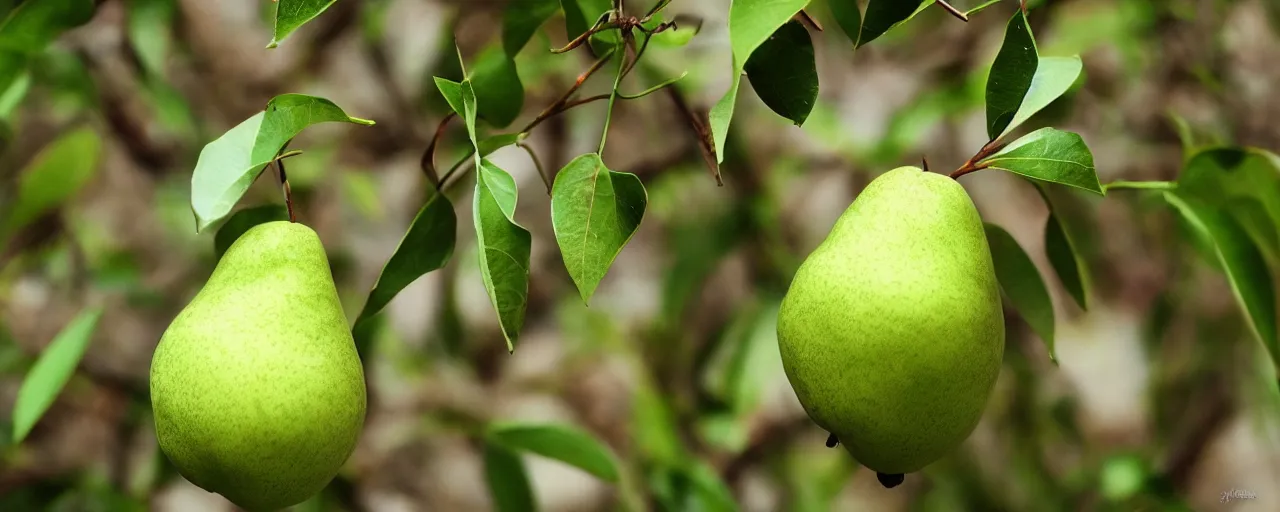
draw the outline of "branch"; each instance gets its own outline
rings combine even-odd
[[[935,0],[935,3],[947,11],[959,20],[966,22],[970,21],[968,15],[951,5],[945,0]]]
[[[955,180],[969,173],[988,168],[990,164],[982,164],[981,161],[1003,149],[1007,144],[996,142],[998,141],[994,140],[989,142],[985,145],[961,167],[948,176]]]

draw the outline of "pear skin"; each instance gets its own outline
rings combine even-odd
[[[965,190],[954,179],[905,166],[875,178],[838,220],[827,239],[806,259],[796,274],[778,313],[778,338],[785,372],[806,412],[820,426],[832,433],[853,457],[868,468],[892,476],[918,471],[956,448],[973,431],[981,417],[1000,370],[1006,336],[998,284],[980,216]]]
[[[187,480],[250,511],[278,510],[304,501],[326,486],[354,450],[366,414],[366,391],[363,371],[320,239],[309,227],[287,222],[271,222],[251,228],[227,250],[205,286],[166,330],[153,356],[149,386],[160,447]]]

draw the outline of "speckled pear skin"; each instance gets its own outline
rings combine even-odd
[[[362,367],[333,281],[325,251],[316,233],[302,224],[275,222],[252,227],[227,250],[204,288],[168,327],[155,351],[150,372],[150,389],[159,446],[186,479],[211,492],[216,492],[250,512],[277,510],[302,502],[324,488],[352,453],[363,426],[366,409],[366,390]]]
[[[888,172],[873,181],[838,220],[829,236],[799,268],[779,311],[778,336],[785,372],[811,420],[835,435],[848,452],[864,466],[886,475],[916,472],[956,448],[977,426],[1001,367],[1005,336],[999,289],[980,216],[965,190],[953,179],[909,166]]]

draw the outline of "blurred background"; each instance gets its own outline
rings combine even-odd
[[[466,433],[466,424],[511,419],[572,423],[609,444],[624,468],[624,484],[609,485],[567,464],[526,457],[537,501],[547,511],[617,510],[622,502],[658,510],[720,510],[728,493],[741,510],[1280,510],[1280,393],[1265,349],[1252,337],[1223,275],[1199,257],[1166,205],[1140,192],[1115,191],[1106,200],[1064,193],[1060,199],[1089,236],[1081,243],[1093,280],[1090,310],[1082,312],[1054,279],[1042,245],[1047,210],[1034,186],[1005,172],[980,172],[962,179],[986,220],[1010,230],[1048,278],[1058,317],[1057,366],[1028,326],[1010,309],[1003,371],[981,424],[959,451],[887,490],[806,418],[782,371],[774,333],[776,308],[793,272],[862,188],[879,173],[926,158],[935,170],[956,168],[986,142],[983,103],[985,78],[1015,2],[987,9],[966,25],[934,7],[856,53],[821,0],[808,9],[826,31],[813,31],[821,83],[819,105],[802,129],[776,116],[744,86],[718,186],[674,97],[665,93],[618,103],[604,160],[611,169],[639,174],[649,191],[649,212],[586,308],[563,266],[551,226],[547,193],[526,153],[511,147],[492,156],[521,186],[517,220],[534,233],[529,311],[517,351],[509,356],[478,272],[468,185],[450,191],[459,219],[457,250],[448,266],[415,282],[389,305],[364,354],[372,401],[358,450],[330,488],[297,510],[398,511],[491,509],[479,447]],[[150,356],[168,323],[202,286],[216,263],[212,233],[197,234],[189,205],[191,172],[201,147],[287,91],[323,96],[377,126],[323,125],[308,130],[289,147],[306,152],[288,162],[299,219],[320,232],[350,319],[354,317],[429,189],[418,163],[447,107],[429,78],[456,72],[453,35],[468,61],[499,40],[504,0],[341,0],[275,50],[266,50],[274,6],[261,0],[106,0],[89,23],[66,33],[33,61],[19,95],[0,96],[0,201],[43,147],[78,129],[91,131],[58,148],[62,161],[92,169],[83,191],[6,241],[0,253],[0,416],[6,424],[23,376],[46,344],[83,308],[101,304],[106,310],[74,378],[24,442],[1,446],[0,510],[225,511],[233,505],[182,480],[157,449],[146,390]],[[1080,132],[1093,151],[1101,180],[1173,180],[1183,164],[1183,139],[1280,149],[1280,3],[1272,0],[1046,0],[1029,4],[1042,55],[1082,55],[1086,75],[1073,90],[1030,123]],[[678,95],[702,113],[728,89],[731,77],[726,0],[676,0],[667,12],[702,19],[701,32],[684,48],[650,48],[646,79],[629,84],[632,91],[688,70]],[[516,59],[527,94],[520,125],[559,97],[592,61],[586,50],[554,56],[546,49],[566,43],[562,17],[551,20]],[[596,148],[606,106],[600,101],[542,124],[529,140],[549,170]],[[275,181],[264,178],[244,197],[241,208],[282,202]],[[466,135],[450,132],[436,159],[443,167],[465,155]],[[583,94],[607,92],[610,79],[595,78]],[[1232,489],[1254,496],[1222,502]]]

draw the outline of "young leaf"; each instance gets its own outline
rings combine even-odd
[[[295,30],[327,10],[337,0],[276,0],[276,16],[273,37],[267,48],[274,48]]]
[[[13,413],[13,441],[18,444],[22,441],[56,398],[73,374],[91,339],[95,327],[102,313],[100,307],[82,312],[66,326],[44,350],[24,379],[17,396]]]
[[[1009,21],[1002,46],[994,62],[989,75],[986,92],[986,106],[989,139],[994,140],[1006,131],[1021,107],[1031,87],[1039,65],[1038,50],[1030,27],[1023,11],[1019,9]]]
[[[734,0],[730,7],[729,32],[732,51],[734,71],[730,89],[711,109],[709,119],[717,153],[717,163],[723,163],[724,148],[732,118],[744,68],[752,53],[775,32],[808,4],[809,0]]]
[[[515,64],[511,57],[498,46],[491,46],[480,55],[472,70],[469,79],[473,86],[479,110],[477,115],[496,127],[501,128],[511,124],[519,115],[524,103],[524,90]]]
[[[20,54],[33,54],[42,51],[64,31],[86,23],[93,17],[95,10],[94,0],[41,0],[21,2],[0,24],[0,51],[8,51]]]
[[[913,17],[925,7],[932,4],[934,0],[869,0],[857,44],[858,48],[871,42],[901,23]],[[832,0],[836,3],[843,2],[854,3],[856,0]]]
[[[829,0],[828,4],[834,18],[843,31],[852,42],[856,45],[860,36],[862,25],[862,16],[857,0]]]
[[[517,424],[497,424],[489,429],[486,437],[490,442],[514,450],[525,451],[561,461],[583,470],[607,482],[615,483],[619,482],[619,474],[612,454],[607,447],[586,433],[568,427],[557,425]]]
[[[7,214],[7,219],[0,219],[0,241],[45,214],[60,207],[63,203],[80,191],[93,177],[98,166],[102,138],[87,125],[63,135],[42,149],[20,174],[17,185],[17,193]],[[5,214],[4,208],[0,208],[0,215]]]
[[[1082,62],[1078,56],[1072,57],[1040,57],[1029,88],[1019,107],[1009,123],[996,138],[1003,137],[1060,97],[1076,82],[1082,70]]]
[[[416,215],[397,248],[384,267],[367,300],[356,322],[357,325],[381,311],[398,293],[422,276],[443,267],[449,260],[454,250],[457,227],[457,219],[451,203],[442,193],[432,192],[431,196]]]
[[[800,21],[791,21],[780,28],[750,56],[744,68],[753,88],[762,101],[775,112],[799,125],[804,123],[816,103],[819,90],[819,84],[812,40],[808,31]]]
[[[476,174],[476,186],[473,213],[479,247],[481,275],[487,292],[496,311],[509,351],[513,352],[522,327],[528,300],[529,266],[532,238],[529,232],[515,222],[514,216],[517,200],[517,188],[513,179],[508,173],[487,161],[483,161]]]
[[[285,94],[272,99],[264,111],[251,117],[204,147],[200,154],[192,179],[192,208],[197,220],[197,230],[201,230],[227,215],[263,169],[271,162],[286,143],[308,126],[325,122],[346,122],[370,126],[374,122],[348,116],[341,108],[326,99],[298,94]]]
[[[433,77],[437,88],[455,113],[465,118],[465,109],[462,96],[462,84],[442,77]]]
[[[1166,191],[1164,195],[1166,201],[1176,209],[1193,229],[1205,240],[1211,242],[1211,247],[1227,277],[1233,292],[1247,319],[1251,329],[1267,349],[1276,365],[1280,367],[1280,342],[1277,338],[1276,299],[1271,277],[1264,257],[1237,222],[1229,216],[1192,198],[1183,197],[1180,192]]]
[[[289,220],[287,208],[283,205],[271,204],[241,210],[232,215],[215,234],[214,243],[215,255],[219,260],[238,238],[250,229],[258,225],[274,221]]]
[[[502,446],[486,442],[483,450],[485,476],[495,512],[536,512],[537,506],[525,467],[518,454]]]
[[[513,0],[504,10],[502,39],[505,53],[511,57],[515,57],[524,47],[542,25],[560,9],[560,2],[556,0]]]
[[[635,233],[643,217],[647,204],[647,194],[639,178],[632,174],[608,170],[598,154],[592,153],[576,158],[556,175],[552,193],[551,210],[554,232],[567,269],[579,290],[584,301],[588,303],[596,288],[622,249]]]
[[[1051,358],[1056,363],[1056,355],[1054,343],[1054,311],[1049,293],[1034,263],[1011,235],[1000,227],[990,224],[984,224],[998,280],[1003,291],[1010,302],[1047,346]]]
[[[1031,133],[1015,141],[994,155],[978,163],[980,168],[997,168],[1037,180],[1076,187],[1103,195],[1090,150],[1079,135],[1050,128],[1045,128]]]

